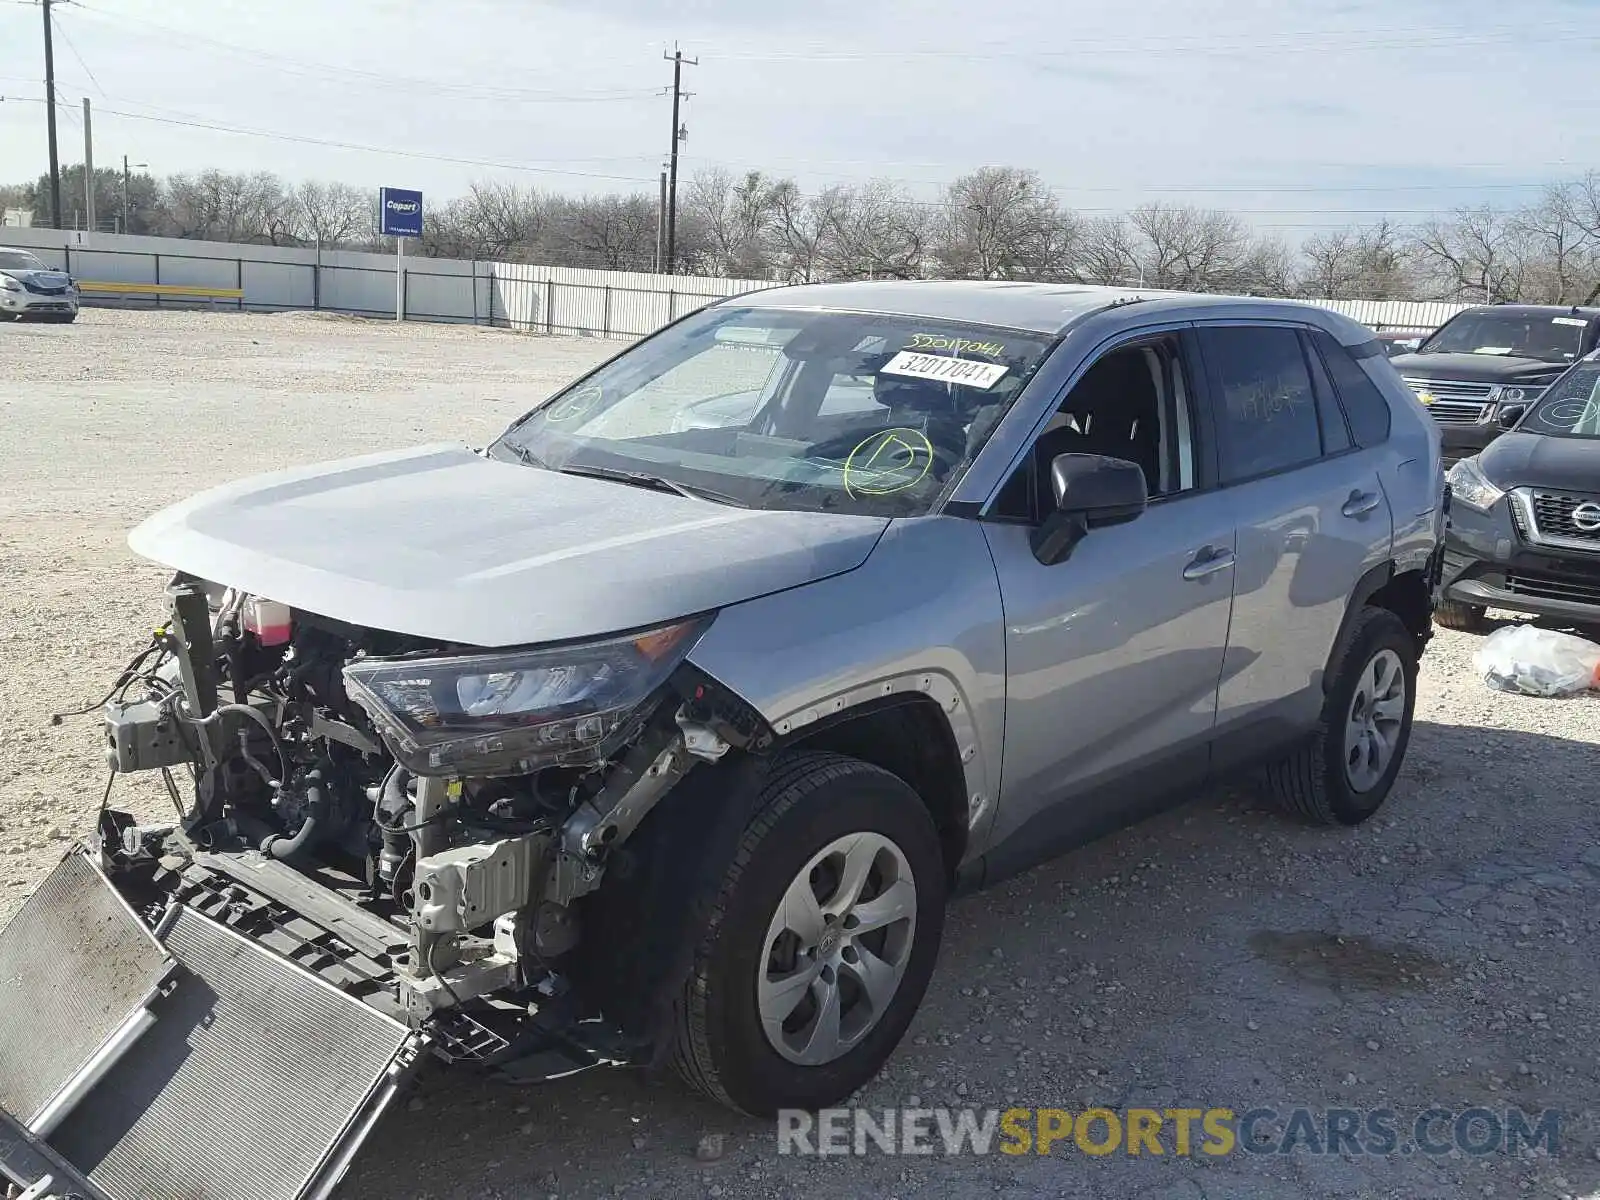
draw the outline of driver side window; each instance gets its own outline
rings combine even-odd
[[[1052,459],[1063,453],[1097,454],[1131,461],[1143,470],[1151,500],[1177,494],[1195,487],[1195,457],[1189,386],[1177,337],[1162,336],[1119,346],[1097,360],[1064,397],[1026,457],[1000,492],[994,511],[998,518],[1038,523],[1056,506],[1049,475]]]

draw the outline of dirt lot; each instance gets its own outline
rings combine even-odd
[[[1600,697],[1543,702],[1492,694],[1470,672],[1475,637],[1442,632],[1426,657],[1411,756],[1384,817],[1356,832],[1307,831],[1273,815],[1244,790],[1212,795],[954,907],[937,977],[911,1036],[861,1101],[870,1106],[1234,1108],[1396,1110],[1402,1148],[1393,1154],[1173,1156],[1086,1155],[1065,1143],[1049,1156],[779,1158],[773,1129],[701,1103],[672,1082],[596,1073],[529,1091],[437,1074],[374,1135],[342,1193],[352,1198],[582,1196],[1148,1197],[1169,1200],[1592,1195],[1600,1192],[1600,981],[1600,846],[1595,783]],[[92,815],[106,781],[92,717],[52,726],[50,713],[90,703],[160,615],[163,572],[131,557],[124,532],[152,509],[215,481],[291,463],[440,438],[477,442],[615,344],[309,317],[87,312],[76,327],[0,327],[0,920],[4,920]],[[1557,1153],[1404,1153],[1413,1117],[1428,1108],[1561,1111]],[[122,782],[117,798],[157,812],[161,797]]]

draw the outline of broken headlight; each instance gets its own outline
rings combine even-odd
[[[366,658],[350,662],[343,671],[347,694],[366,711],[401,765],[418,774],[495,776],[526,773],[540,766],[592,760],[609,749],[608,742],[678,665],[709,622],[697,619],[597,642],[530,650],[425,658]]]

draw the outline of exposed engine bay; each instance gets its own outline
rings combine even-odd
[[[147,827],[116,811],[102,813],[99,847],[115,886],[152,923],[174,897],[293,957],[365,1003],[431,1034],[433,1049],[445,1057],[495,1058],[524,1051],[530,1021],[547,1035],[576,1020],[563,965],[584,937],[574,902],[601,886],[610,855],[696,762],[717,762],[734,746],[759,746],[771,736],[759,717],[683,661],[706,623],[694,620],[585,645],[492,652],[355,627],[180,575],[170,589],[174,615],[123,673],[103,707],[108,759],[114,772],[159,771],[178,814],[174,823]],[[627,1052],[591,1038],[587,1053],[614,1060]]]

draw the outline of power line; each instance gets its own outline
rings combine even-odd
[[[99,91],[103,98],[108,98],[102,86],[79,52],[64,26],[58,23],[57,29],[75,59],[85,72],[97,91]]]
[[[983,61],[994,60],[1064,61],[1091,50],[1094,54],[1132,53],[1150,57],[1165,54],[1228,54],[1255,52],[1407,49],[1413,50],[1491,45],[1533,45],[1554,42],[1591,41],[1600,37],[1581,26],[1552,27],[1545,33],[1531,33],[1526,26],[1507,27],[1505,37],[1492,30],[1452,33],[1416,29],[1387,31],[1400,36],[1388,40],[1376,39],[1361,31],[1327,31],[1274,36],[1254,34],[1243,40],[1224,41],[1188,35],[1184,41],[1117,37],[1100,40],[1073,38],[1071,50],[1016,49],[1009,43],[988,48],[911,47],[892,50],[841,49],[835,44],[789,45],[778,51],[757,50],[724,52],[715,56],[718,62],[793,62],[942,59]]]
[[[424,161],[440,162],[538,174],[548,174],[636,183],[654,182],[646,177],[581,171],[440,154],[338,141],[195,120],[186,120],[110,108],[99,109],[102,114],[156,123],[322,147],[388,155]],[[44,99],[35,97],[11,97],[10,100],[44,104]]]
[[[128,17],[77,3],[74,8],[122,27],[131,26],[135,36],[156,37],[165,42],[174,40],[232,55],[280,73],[309,78],[325,84],[374,87],[395,90],[444,92],[486,100],[514,100],[520,103],[559,104],[639,102],[657,94],[652,88],[545,89],[476,84],[376,72],[269,53],[153,22]]]

